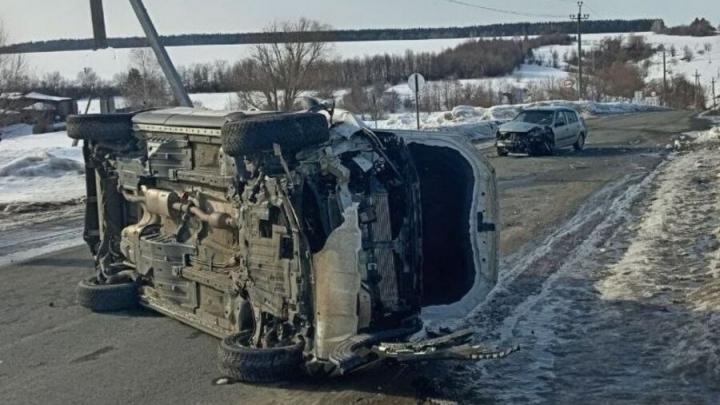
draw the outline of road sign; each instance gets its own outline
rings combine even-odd
[[[562,83],[563,87],[568,88],[572,88],[575,86],[575,82],[573,80],[569,79],[562,81]]]
[[[419,95],[425,85],[425,78],[419,73],[413,73],[408,79],[408,84],[410,88],[415,94],[416,118],[417,122],[417,129],[420,130],[420,105],[419,107],[420,100]]]
[[[418,73],[413,73],[408,79],[408,84],[410,88],[413,92],[418,93],[422,91],[426,83],[425,79],[422,75]]]

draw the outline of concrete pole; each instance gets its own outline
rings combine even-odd
[[[578,1],[578,12],[577,16],[573,15],[570,16],[571,19],[576,20],[577,24],[578,53],[578,98],[579,100],[583,98],[584,91],[583,82],[583,75],[582,52],[582,28],[581,24],[583,20],[589,19],[589,14],[582,14],[583,1]]]
[[[161,42],[158,34],[141,0],[129,0],[132,7],[145,33],[149,43],[154,52],[159,63],[169,83],[178,104],[182,106],[193,107],[192,102],[183,86],[179,75]]]

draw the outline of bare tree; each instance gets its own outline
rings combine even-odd
[[[683,48],[683,55],[682,60],[684,60],[688,62],[690,62],[693,60],[694,56],[692,49],[687,45]]]
[[[247,103],[258,108],[266,107],[277,110],[289,111],[293,109],[295,102],[301,91],[313,88],[311,70],[326,57],[329,51],[329,43],[317,41],[314,42],[300,42],[276,43],[256,45],[251,56],[258,68],[245,73],[251,76],[248,79],[251,89],[261,92],[266,106],[257,105],[257,99],[253,95],[251,90],[243,90],[240,95]],[[303,18],[295,22],[273,23],[264,30],[268,33],[281,33],[291,40],[297,35],[306,35],[328,29],[328,26]]]
[[[0,54],[0,94],[23,90],[27,87],[30,80],[28,73],[28,67],[26,62],[22,55],[6,55]],[[13,100],[8,93],[0,97],[0,129],[11,122],[12,116],[16,114],[12,109]],[[7,36],[1,21],[0,22],[0,46],[7,45]]]
[[[81,90],[85,95],[89,96],[93,95],[95,91],[101,84],[101,79],[93,69],[89,67],[85,67],[82,71],[79,72],[76,79],[76,83]]]
[[[127,73],[120,74],[116,77],[116,81],[121,89],[121,93],[130,107],[154,107],[168,105],[172,104],[172,98],[168,89],[166,81],[155,56],[148,48],[140,48],[131,50],[130,55],[129,69]]]
[[[52,71],[54,72],[49,72],[44,75],[40,82],[41,91],[45,91],[55,95],[62,95],[70,85],[69,81],[65,79],[59,71]]]

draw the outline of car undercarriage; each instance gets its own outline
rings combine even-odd
[[[479,359],[508,354],[472,345],[467,335],[394,347],[423,329],[423,312],[462,315],[463,311],[477,305],[497,281],[498,212],[493,171],[468,142],[453,134],[371,131],[348,113],[329,110],[287,114],[252,112],[215,112],[185,107],[128,114],[76,116],[68,122],[68,135],[82,141],[86,161],[87,199],[85,238],[96,259],[97,276],[80,282],[77,299],[87,307],[100,311],[122,309],[136,302],[224,340],[218,352],[222,374],[243,381],[269,381],[284,378],[297,368],[313,374],[340,375],[382,358],[420,359],[434,346],[432,358]]]

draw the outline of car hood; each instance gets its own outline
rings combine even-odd
[[[522,133],[531,131],[538,128],[542,129],[544,126],[537,124],[530,123],[518,121],[511,121],[500,126],[499,129],[500,132],[517,132]]]

